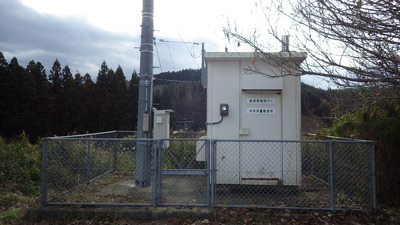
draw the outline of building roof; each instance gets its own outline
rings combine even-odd
[[[285,58],[289,59],[291,61],[299,61],[301,62],[305,60],[307,56],[307,53],[303,52],[289,52],[286,51],[282,52],[267,52],[263,53],[247,52],[207,52],[205,53],[205,57],[207,61],[232,60],[232,61],[239,60],[244,60],[253,58],[257,59],[258,58],[260,59]]]

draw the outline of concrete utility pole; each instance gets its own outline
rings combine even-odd
[[[205,65],[205,54],[204,41],[202,44],[202,48],[201,52],[202,56],[201,67],[201,83],[204,88],[208,87],[207,86],[207,81],[208,83],[207,76],[207,71]]]
[[[139,86],[138,107],[138,139],[150,139],[152,131],[152,100],[153,72],[154,24],[153,18],[154,6],[154,0],[143,0],[143,4],[141,32],[140,61]],[[150,143],[146,141],[138,141],[136,152],[136,174],[135,181],[136,187],[147,187],[151,185],[151,173],[150,168],[152,161],[152,147]]]

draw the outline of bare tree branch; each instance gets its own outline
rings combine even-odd
[[[258,7],[265,17],[268,33],[272,39],[281,42],[280,31],[276,25],[272,14],[289,18],[293,26],[289,29],[296,34],[291,41],[291,48],[297,51],[308,53],[308,60],[302,64],[301,75],[314,75],[328,78],[334,83],[341,86],[365,86],[398,87],[400,83],[400,0],[276,0],[272,0],[267,3],[259,2]],[[239,41],[247,44],[264,58],[272,57],[264,51],[265,46],[258,42],[259,38],[257,30],[250,36],[246,36],[237,32],[238,28],[229,26],[224,31],[232,40]],[[246,70],[256,72],[257,68],[246,68]],[[278,57],[275,63],[284,65]],[[293,75],[288,71],[283,75]]]

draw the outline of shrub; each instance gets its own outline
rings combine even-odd
[[[391,99],[388,100],[380,99],[381,100],[369,102],[363,107],[358,108],[353,112],[347,114],[334,123],[328,134],[336,136],[346,137],[360,139],[374,140],[376,145],[377,178],[378,182],[378,198],[381,203],[388,205],[400,205],[400,191],[399,187],[400,179],[400,168],[398,163],[400,159],[400,153],[399,149],[400,141],[400,103]]]
[[[7,186],[11,186],[28,195],[33,194],[38,194],[40,184],[41,166],[41,162],[40,158],[41,152],[41,144],[33,145],[29,143],[29,138],[23,133],[8,144],[3,138],[0,137],[0,188],[7,188]]]

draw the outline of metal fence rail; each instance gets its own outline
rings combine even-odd
[[[376,204],[374,146],[373,142],[356,140],[282,141],[248,140],[173,139],[159,140],[146,140],[136,139],[135,133],[114,131],[101,133],[49,138],[43,139],[43,154],[41,200],[42,205],[61,204],[100,205],[169,205],[279,208],[318,209],[336,210],[341,209],[376,210]],[[151,180],[151,186],[146,188],[135,188],[135,174],[138,169],[136,161],[136,147],[138,142],[148,141],[148,159],[152,166],[146,172]]]

